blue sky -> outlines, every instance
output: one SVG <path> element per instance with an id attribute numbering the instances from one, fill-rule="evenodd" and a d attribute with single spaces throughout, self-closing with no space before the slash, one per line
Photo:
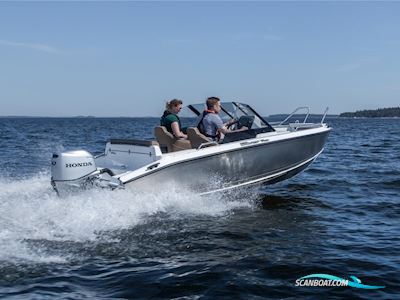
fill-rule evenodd
<path id="1" fill-rule="evenodd" d="M 400 2 L 142 2 L 16 2 L 0 2 L 0 115 L 66 116 L 81 115 L 108 116 L 158 116 L 162 113 L 165 101 L 172 98 L 181 98 L 185 104 L 201 102 L 208 96 L 218 96 L 225 100 L 248 102 L 264 115 L 289 112 L 298 106 L 310 106 L 313 113 L 323 112 L 326 106 L 330 106 L 330 113 L 400 106 Z"/>

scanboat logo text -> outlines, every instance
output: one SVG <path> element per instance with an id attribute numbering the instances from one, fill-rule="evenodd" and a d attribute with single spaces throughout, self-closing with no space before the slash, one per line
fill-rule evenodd
<path id="1" fill-rule="evenodd" d="M 300 278 L 296 280 L 295 286 L 330 287 L 339 287 L 348 286 L 356 288 L 367 289 L 376 289 L 385 288 L 385 286 L 375 286 L 362 284 L 360 279 L 354 276 L 350 276 L 351 280 L 344 279 L 339 277 L 326 274 L 312 274 Z"/>
<path id="2" fill-rule="evenodd" d="M 92 166 L 92 163 L 90 162 L 84 162 L 80 163 L 70 163 L 66 164 L 66 168 L 82 167 Z"/>

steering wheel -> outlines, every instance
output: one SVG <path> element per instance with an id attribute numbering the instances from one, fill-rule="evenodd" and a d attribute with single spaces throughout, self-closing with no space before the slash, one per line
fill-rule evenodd
<path id="1" fill-rule="evenodd" d="M 234 121 L 235 122 L 233 122 L 229 125 L 227 125 L 227 129 L 229 130 L 233 130 L 237 129 L 238 120 L 235 118 Z"/>

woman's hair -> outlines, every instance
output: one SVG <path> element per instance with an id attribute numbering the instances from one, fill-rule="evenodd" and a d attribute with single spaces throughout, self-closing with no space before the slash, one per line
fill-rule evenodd
<path id="1" fill-rule="evenodd" d="M 182 100 L 177 99 L 173 99 L 171 100 L 166 102 L 166 110 L 171 110 L 172 108 L 182 104 L 183 103 Z"/>
<path id="2" fill-rule="evenodd" d="M 217 103 L 221 100 L 219 98 L 215 97 L 209 97 L 208 99 L 207 97 L 206 104 L 208 109 L 212 109 L 216 103 Z"/>

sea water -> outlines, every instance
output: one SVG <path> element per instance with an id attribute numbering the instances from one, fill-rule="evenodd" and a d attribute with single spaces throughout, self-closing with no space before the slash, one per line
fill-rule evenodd
<path id="1" fill-rule="evenodd" d="M 323 153 L 307 170 L 294 178 L 272 186 L 256 186 L 250 189 L 234 190 L 228 193 L 200 196 L 172 185 L 168 190 L 158 190 L 156 182 L 152 193 L 124 190 L 113 191 L 93 190 L 59 199 L 50 186 L 50 155 L 56 151 L 84 149 L 94 153 L 102 152 L 108 138 L 151 139 L 154 126 L 159 120 L 151 118 L 0 118 L 0 297 L 12 299 L 155 298 L 214 299 L 218 297 L 247 299 L 256 298 L 330 298 L 396 299 L 399 295 L 400 203 L 400 119 L 326 119 L 333 129 Z M 295 287 L 296 278 L 317 273 L 329 274 L 347 279 L 352 275 L 362 280 L 363 284 L 386 286 L 376 290 L 366 290 L 349 287 Z"/>

